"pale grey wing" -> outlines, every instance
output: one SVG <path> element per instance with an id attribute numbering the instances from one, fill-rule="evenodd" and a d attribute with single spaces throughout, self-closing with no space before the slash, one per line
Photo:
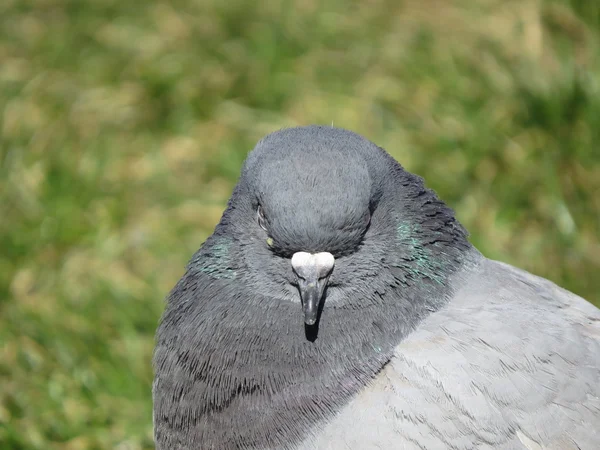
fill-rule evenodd
<path id="1" fill-rule="evenodd" d="M 378 378 L 318 433 L 317 437 L 306 441 L 304 449 L 367 449 L 374 448 L 397 449 L 600 449 L 600 310 L 578 297 L 543 279 L 501 263 L 485 260 L 480 267 L 464 275 L 454 300 L 444 309 L 431 315 L 397 348 L 396 357 L 387 365 Z"/>

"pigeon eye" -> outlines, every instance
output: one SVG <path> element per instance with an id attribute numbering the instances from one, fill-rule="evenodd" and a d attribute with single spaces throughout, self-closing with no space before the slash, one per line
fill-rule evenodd
<path id="1" fill-rule="evenodd" d="M 258 205 L 257 212 L 257 221 L 260 227 L 265 231 L 267 231 L 266 222 L 266 221 L 263 210 L 261 206 L 262 205 Z"/>

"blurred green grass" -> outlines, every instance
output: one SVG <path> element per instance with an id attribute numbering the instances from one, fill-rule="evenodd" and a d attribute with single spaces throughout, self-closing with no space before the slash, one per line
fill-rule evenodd
<path id="1" fill-rule="evenodd" d="M 281 127 L 314 123 L 331 124 L 358 131 L 388 150 L 408 169 L 419 174 L 453 207 L 483 253 L 546 277 L 600 305 L 600 4 L 586 0 L 426 0 L 310 1 L 182 0 L 148 2 L 139 0 L 2 0 L 0 8 L 0 449 L 151 449 L 151 358 L 154 330 L 163 307 L 163 298 L 183 272 L 184 265 L 217 223 L 245 155 L 262 136 Z"/>

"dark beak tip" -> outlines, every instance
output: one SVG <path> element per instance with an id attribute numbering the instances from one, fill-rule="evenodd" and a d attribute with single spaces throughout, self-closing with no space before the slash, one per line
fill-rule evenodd
<path id="1" fill-rule="evenodd" d="M 315 318 L 317 317 L 305 317 L 305 324 L 311 326 L 315 324 L 317 319 Z"/>
<path id="2" fill-rule="evenodd" d="M 311 304 L 309 305 L 305 305 L 304 310 L 304 320 L 305 324 L 310 326 L 314 325 L 317 321 L 318 317 L 318 309 L 317 305 Z"/>

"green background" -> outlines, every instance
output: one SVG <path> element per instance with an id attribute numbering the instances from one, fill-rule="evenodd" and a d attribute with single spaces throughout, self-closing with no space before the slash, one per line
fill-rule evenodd
<path id="1" fill-rule="evenodd" d="M 217 223 L 246 154 L 262 136 L 281 127 L 314 123 L 332 124 L 359 132 L 388 150 L 408 169 L 419 174 L 449 203 L 472 234 L 472 242 L 487 256 L 508 262 L 550 279 L 599 305 L 600 297 L 600 3 L 592 0 L 362 0 L 358 1 L 256 0 L 1 0 L 0 5 L 0 449 L 152 449 L 151 396 L 153 333 L 167 293 L 181 275 L 185 264 Z"/>

